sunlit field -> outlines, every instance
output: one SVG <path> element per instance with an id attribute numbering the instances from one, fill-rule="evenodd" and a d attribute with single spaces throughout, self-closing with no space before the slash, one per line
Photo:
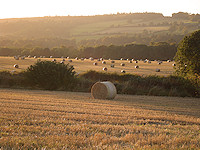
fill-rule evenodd
<path id="1" fill-rule="evenodd" d="M 114 100 L 98 100 L 92 99 L 90 93 L 78 93 L 55 91 L 39 91 L 0 89 L 0 149 L 43 149 L 126 149 L 200 149 L 200 108 L 199 110 L 200 103 L 199 99 L 191 98 L 160 97 L 146 96 L 137 96 L 117 95 Z"/>
<path id="2" fill-rule="evenodd" d="M 83 60 L 85 61 L 80 60 L 72 59 L 71 58 L 72 62 L 69 62 L 69 59 L 65 59 L 65 64 L 69 63 L 74 66 L 76 72 L 78 73 L 82 73 L 88 71 L 88 70 L 103 71 L 103 67 L 107 67 L 107 72 L 112 72 L 121 73 L 121 70 L 125 70 L 126 73 L 144 75 L 158 75 L 165 76 L 173 74 L 174 70 L 172 64 L 175 62 L 171 62 L 163 61 L 163 63 L 159 65 L 157 61 L 151 61 L 151 63 L 145 63 L 142 61 L 138 61 L 138 63 L 136 64 L 135 62 L 129 63 L 129 61 L 125 60 L 115 60 L 114 67 L 115 68 L 110 67 L 111 63 L 111 60 L 103 60 L 107 63 L 102 65 L 102 61 L 97 61 L 97 59 L 92 60 L 88 59 Z M 15 70 L 17 72 L 23 71 L 24 70 L 31 65 L 32 65 L 39 60 L 39 59 L 43 61 L 44 60 L 52 61 L 54 59 L 52 58 L 36 58 L 38 59 L 30 58 L 25 58 L 24 60 L 18 59 L 20 60 L 16 60 L 12 57 L 0 57 L 0 71 L 4 70 L 11 71 Z M 62 61 L 62 58 L 55 58 L 57 62 L 58 62 Z M 19 68 L 14 68 L 15 63 L 19 65 Z M 139 69 L 134 68 L 137 64 L 139 68 Z M 125 66 L 121 66 L 121 62 L 125 64 Z M 160 72 L 156 72 L 156 69 L 160 69 Z M 96 66 L 92 63 L 97 62 Z"/>

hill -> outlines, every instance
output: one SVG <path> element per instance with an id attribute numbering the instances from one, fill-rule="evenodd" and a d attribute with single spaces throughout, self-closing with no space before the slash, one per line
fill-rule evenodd
<path id="1" fill-rule="evenodd" d="M 117 45 L 131 43 L 144 44 L 148 44 L 151 42 L 157 42 L 164 41 L 173 42 L 177 43 L 186 34 L 200 28 L 200 18 L 198 14 L 194 15 L 190 15 L 186 13 L 177 13 L 170 17 L 165 17 L 161 14 L 157 13 L 132 13 L 128 14 L 124 13 L 122 14 L 99 15 L 95 16 L 62 16 L 34 18 L 8 19 L 0 19 L 0 47 L 4 46 L 21 47 L 31 47 L 38 46 L 52 48 L 52 47 L 64 45 L 65 46 L 74 46 L 87 45 L 91 46 L 98 45 L 107 45 L 112 44 Z"/>

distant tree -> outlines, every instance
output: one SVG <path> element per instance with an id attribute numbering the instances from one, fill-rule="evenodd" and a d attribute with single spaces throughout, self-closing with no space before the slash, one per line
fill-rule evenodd
<path id="1" fill-rule="evenodd" d="M 176 68 L 176 72 L 180 75 L 185 75 L 183 76 L 192 75 L 199 75 L 200 77 L 200 30 L 193 32 L 191 35 L 187 36 L 185 36 L 183 40 L 179 43 L 177 52 L 175 56 Z"/>

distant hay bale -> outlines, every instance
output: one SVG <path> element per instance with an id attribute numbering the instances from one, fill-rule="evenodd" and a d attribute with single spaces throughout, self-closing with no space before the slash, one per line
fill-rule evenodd
<path id="1" fill-rule="evenodd" d="M 77 57 L 74 59 L 79 60 L 79 58 Z"/>
<path id="2" fill-rule="evenodd" d="M 84 61 L 84 58 L 81 58 L 81 61 Z"/>
<path id="3" fill-rule="evenodd" d="M 92 61 L 95 59 L 91 57 L 89 59 Z"/>
<path id="4" fill-rule="evenodd" d="M 64 61 L 60 61 L 60 64 L 64 64 Z"/>
<path id="5" fill-rule="evenodd" d="M 14 68 L 19 68 L 19 66 L 20 65 L 16 64 L 15 63 Z"/>
<path id="6" fill-rule="evenodd" d="M 117 94 L 117 91 L 115 85 L 109 81 L 104 81 L 106 82 L 98 82 L 93 85 L 91 89 L 91 94 L 93 98 L 98 99 L 114 99 Z"/>
<path id="7" fill-rule="evenodd" d="M 125 64 L 123 63 L 119 64 L 122 66 L 125 66 Z"/>
<path id="8" fill-rule="evenodd" d="M 115 63 L 114 59 L 113 61 L 112 59 L 111 63 Z"/>
<path id="9" fill-rule="evenodd" d="M 102 61 L 102 64 L 106 64 L 106 62 L 104 61 Z"/>
<path id="10" fill-rule="evenodd" d="M 105 59 L 101 58 L 100 57 L 100 61 L 103 61 Z"/>
<path id="11" fill-rule="evenodd" d="M 64 62 L 65 60 L 63 57 L 62 61 Z"/>
<path id="12" fill-rule="evenodd" d="M 111 68 L 115 68 L 113 67 L 116 65 L 112 64 L 110 66 Z"/>
<path id="13" fill-rule="evenodd" d="M 126 71 L 125 70 L 121 70 L 121 73 L 126 73 Z"/>
<path id="14" fill-rule="evenodd" d="M 28 55 L 28 58 L 31 58 L 31 55 Z"/>
<path id="15" fill-rule="evenodd" d="M 134 67 L 137 69 L 139 69 L 139 66 L 137 65 Z"/>
<path id="16" fill-rule="evenodd" d="M 96 66 L 99 65 L 95 62 L 92 64 Z"/>
<path id="17" fill-rule="evenodd" d="M 38 56 L 34 56 L 34 59 L 38 58 L 36 57 Z"/>
<path id="18" fill-rule="evenodd" d="M 53 58 L 53 56 L 50 56 L 50 58 Z"/>
<path id="19" fill-rule="evenodd" d="M 148 61 L 149 65 L 151 62 L 149 59 Z"/>
<path id="20" fill-rule="evenodd" d="M 97 59 L 97 61 L 100 61 L 100 59 Z"/>
<path id="21" fill-rule="evenodd" d="M 171 65 L 175 67 L 177 65 L 175 63 Z"/>
<path id="22" fill-rule="evenodd" d="M 171 62 L 171 60 L 167 60 L 167 62 Z"/>
<path id="23" fill-rule="evenodd" d="M 103 71 L 107 71 L 107 68 L 105 67 L 104 66 Z"/>
<path id="24" fill-rule="evenodd" d="M 120 60 L 125 60 L 122 58 L 120 58 Z"/>
<path id="25" fill-rule="evenodd" d="M 52 62 L 56 62 L 56 59 L 52 59 Z"/>
<path id="26" fill-rule="evenodd" d="M 19 57 L 18 56 L 14 56 L 15 61 L 16 60 L 19 60 Z"/>
<path id="27" fill-rule="evenodd" d="M 130 60 L 129 63 L 132 63 L 132 60 Z"/>
<path id="28" fill-rule="evenodd" d="M 130 59 L 133 61 L 134 61 L 134 58 Z"/>
<path id="29" fill-rule="evenodd" d="M 24 60 L 25 58 L 25 56 L 23 56 L 22 55 L 21 60 Z"/>
<path id="30" fill-rule="evenodd" d="M 69 58 L 68 62 L 72 62 L 71 58 L 70 60 Z"/>
<path id="31" fill-rule="evenodd" d="M 156 72 L 160 72 L 160 68 L 159 70 L 157 67 Z"/>
<path id="32" fill-rule="evenodd" d="M 135 62 L 136 63 L 138 63 L 137 59 Z"/>
<path id="33" fill-rule="evenodd" d="M 161 65 L 162 62 L 159 62 L 156 64 Z"/>

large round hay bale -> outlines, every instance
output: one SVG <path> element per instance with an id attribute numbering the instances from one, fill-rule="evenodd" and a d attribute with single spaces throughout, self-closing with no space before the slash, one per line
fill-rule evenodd
<path id="1" fill-rule="evenodd" d="M 117 91 L 115 85 L 109 81 L 104 81 L 106 82 L 98 82 L 93 85 L 91 90 L 91 94 L 93 98 L 98 99 L 114 99 L 117 94 Z"/>
<path id="2" fill-rule="evenodd" d="M 15 63 L 14 68 L 19 68 L 19 66 L 20 65 L 16 64 Z"/>

